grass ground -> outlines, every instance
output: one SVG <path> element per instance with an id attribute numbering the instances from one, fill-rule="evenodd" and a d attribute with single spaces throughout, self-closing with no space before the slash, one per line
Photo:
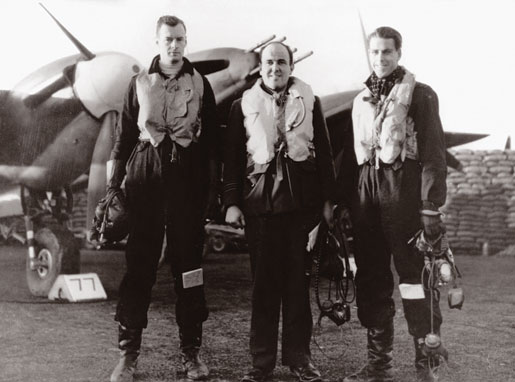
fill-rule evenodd
<path id="1" fill-rule="evenodd" d="M 117 360 L 116 327 L 113 318 L 117 295 L 117 287 L 123 274 L 123 254 L 119 252 L 100 252 L 84 251 L 82 255 L 82 272 L 98 272 L 109 297 L 107 301 L 83 304 L 55 304 L 32 298 L 26 290 L 24 283 L 24 249 L 17 247 L 0 247 L 0 381 L 18 382 L 27 381 L 107 381 L 111 370 Z M 442 300 L 444 323 L 442 329 L 443 340 L 450 353 L 450 363 L 442 370 L 440 380 L 452 382 L 507 381 L 515 382 L 515 257 L 458 257 L 457 261 L 464 276 L 463 285 L 466 297 L 462 311 L 450 310 Z M 239 253 L 209 254 L 205 262 L 206 292 L 211 315 L 205 326 L 203 357 L 212 369 L 212 381 L 238 381 L 251 362 L 248 353 L 248 334 L 250 322 L 250 300 L 251 282 L 249 274 L 248 255 Z M 178 360 L 177 332 L 174 321 L 174 297 L 169 270 L 165 267 L 159 271 L 149 315 L 149 328 L 145 331 L 136 381 L 180 381 L 183 375 L 177 370 Z M 360 327 L 353 307 L 351 321 L 339 328 L 325 319 L 321 328 L 315 328 L 315 338 L 323 350 L 312 344 L 313 360 L 331 382 L 358 369 L 365 361 L 365 330 Z M 397 292 L 396 304 L 394 356 L 395 380 L 399 382 L 414 382 L 413 350 Z M 293 381 L 287 369 L 278 365 L 274 374 L 274 381 Z M 319 312 L 313 305 L 314 319 Z"/>

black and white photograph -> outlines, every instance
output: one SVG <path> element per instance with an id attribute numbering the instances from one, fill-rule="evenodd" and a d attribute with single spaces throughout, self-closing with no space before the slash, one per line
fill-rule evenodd
<path id="1" fill-rule="evenodd" d="M 511 36 L 515 1 L 417 0 L 5 0 L 0 3 L 0 266 L 0 382 L 160 382 L 171 381 L 254 382 L 515 382 L 515 152 L 511 65 L 515 58 Z"/>

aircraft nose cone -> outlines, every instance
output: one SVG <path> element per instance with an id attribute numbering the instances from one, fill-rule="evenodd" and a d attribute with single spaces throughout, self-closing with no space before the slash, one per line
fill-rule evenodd
<path id="1" fill-rule="evenodd" d="M 142 67 L 138 61 L 130 56 L 121 53 L 109 52 L 96 54 L 96 57 L 88 61 L 82 61 L 77 64 L 75 75 L 74 92 L 89 112 L 98 118 L 107 112 L 112 110 L 121 111 L 124 97 L 131 79 L 135 75 L 141 71 Z"/>

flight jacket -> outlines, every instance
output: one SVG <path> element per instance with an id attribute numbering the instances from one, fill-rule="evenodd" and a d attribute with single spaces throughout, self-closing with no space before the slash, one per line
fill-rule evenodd
<path id="1" fill-rule="evenodd" d="M 285 155 L 279 164 L 283 166 L 284 182 L 278 188 L 277 183 L 277 156 L 270 162 L 265 174 L 253 174 L 253 169 L 246 166 L 254 161 L 248 161 L 247 142 L 247 136 L 244 124 L 244 116 L 240 99 L 233 102 L 229 116 L 227 129 L 224 139 L 223 201 L 225 209 L 233 205 L 238 206 L 246 215 L 255 216 L 270 215 L 307 209 L 321 208 L 323 202 L 327 200 L 334 201 L 336 188 L 334 166 L 328 132 L 319 99 L 315 97 L 313 108 L 313 134 L 314 158 L 301 161 L 295 161 Z"/>
<path id="2" fill-rule="evenodd" d="M 178 155 L 177 166 L 181 167 L 183 174 L 194 181 L 198 189 L 202 189 L 203 198 L 207 196 L 207 190 L 215 188 L 219 180 L 219 163 L 221 163 L 221 133 L 217 118 L 215 98 L 211 86 L 205 77 L 201 75 L 203 83 L 203 90 L 200 113 L 201 132 L 198 138 L 186 147 L 173 143 Z M 111 154 L 111 159 L 115 161 L 115 166 L 121 166 L 129 172 L 128 164 L 129 159 L 134 154 L 143 150 L 158 150 L 159 147 L 154 147 L 150 141 L 140 141 L 141 130 L 138 125 L 140 106 L 138 99 L 137 84 L 138 74 L 132 78 L 125 97 L 122 113 L 119 118 L 115 133 L 115 142 Z M 181 77 L 186 73 L 193 77 L 194 71 L 193 66 L 188 60 L 184 58 L 183 66 L 175 78 Z M 148 71 L 149 74 L 158 73 L 162 74 L 159 65 L 159 56 L 155 56 Z M 151 163 L 140 163 L 136 166 L 155 166 L 157 162 Z M 154 174 L 160 173 L 159 169 L 153 169 Z M 149 179 L 141 179 L 141 182 L 147 182 Z"/>
<path id="3" fill-rule="evenodd" d="M 437 95 L 431 87 L 417 81 L 413 92 L 411 104 L 408 110 L 408 115 L 413 121 L 418 153 L 418 162 L 421 168 L 421 208 L 435 211 L 445 204 L 447 191 L 446 182 L 447 173 L 445 137 L 439 114 L 439 105 Z M 356 189 L 356 176 L 352 167 L 357 165 L 355 156 L 353 157 L 354 165 L 350 166 L 346 163 L 342 163 L 341 170 L 338 177 L 338 188 L 340 192 L 339 199 L 348 203 Z"/>

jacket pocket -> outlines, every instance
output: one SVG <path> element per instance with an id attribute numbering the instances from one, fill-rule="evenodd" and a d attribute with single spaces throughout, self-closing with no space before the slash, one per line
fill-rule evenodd
<path id="1" fill-rule="evenodd" d="M 192 98 L 193 93 L 193 89 L 183 89 L 177 91 L 174 97 L 174 100 L 171 106 L 172 108 L 171 112 L 173 113 L 174 118 L 182 118 L 186 116 L 188 111 L 188 105 Z"/>

